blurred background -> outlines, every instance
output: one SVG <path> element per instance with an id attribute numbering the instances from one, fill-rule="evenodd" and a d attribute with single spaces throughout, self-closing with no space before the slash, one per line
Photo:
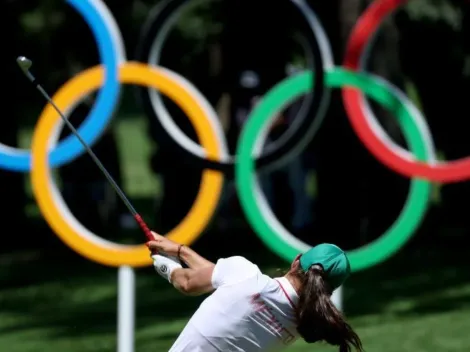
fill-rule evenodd
<path id="1" fill-rule="evenodd" d="M 0 252 L 0 351 L 116 351 L 117 270 L 87 260 L 63 244 L 44 220 L 32 194 L 30 174 L 0 169 L 2 221 Z M 363 338 L 366 351 L 437 352 L 470 351 L 470 260 L 467 244 L 470 228 L 468 180 L 447 185 L 433 184 L 431 206 L 411 240 L 391 259 L 353 275 L 344 289 L 344 311 Z M 173 2 L 185 5 L 163 45 L 160 64 L 186 77 L 203 93 L 218 112 L 232 154 L 248 112 L 258 99 L 282 79 L 308 68 L 311 57 L 304 17 L 290 1 L 232 0 Z M 351 128 L 343 107 L 340 91 L 335 88 L 323 125 L 302 153 L 261 175 L 260 182 L 274 213 L 293 235 L 312 245 L 326 240 L 351 250 L 377 240 L 396 219 L 406 199 L 411 181 L 381 165 L 367 150 Z M 435 0 L 410 0 L 382 22 L 371 50 L 367 70 L 384 78 L 403 90 L 425 115 L 441 160 L 453 160 L 470 155 L 468 95 L 470 91 L 470 8 L 465 1 Z M 3 0 L 0 5 L 2 29 L 2 117 L 0 121 L 0 141 L 9 146 L 30 149 L 32 132 L 45 103 L 15 65 L 17 55 L 26 55 L 34 61 L 33 69 L 51 96 L 76 73 L 100 63 L 96 42 L 86 22 L 66 0 Z M 179 224 L 194 202 L 205 165 L 177 146 L 145 108 L 145 90 L 123 85 L 120 103 L 110 126 L 93 148 L 154 230 L 164 234 Z M 83 225 L 100 236 L 119 243 L 139 244 L 144 238 L 89 157 L 84 155 L 53 172 L 69 209 Z M 156 276 L 152 268 L 137 269 L 136 351 L 166 351 L 203 298 L 184 298 Z M 192 247 L 212 260 L 230 255 L 243 255 L 274 276 L 288 264 L 268 249 L 250 227 L 242 211 L 233 182 L 233 166 L 222 169 L 226 177 L 224 193 L 212 222 Z M 103 1 L 115 17 L 122 34 L 128 59 L 147 62 L 154 34 L 147 24 L 163 1 L 155 0 Z M 371 1 L 364 0 L 305 1 L 321 21 L 332 46 L 335 64 L 341 65 L 351 29 Z M 311 96 L 298 101 L 280 114 L 270 129 L 266 149 L 284 135 L 304 104 L 309 107 Z M 396 120 L 379 106 L 372 107 L 385 131 L 397 143 L 406 147 Z M 174 103 L 164 100 L 177 125 L 194 141 L 199 141 L 185 114 Z M 94 103 L 94 94 L 74 109 L 70 119 L 77 126 L 84 120 Z M 335 351 L 325 346 L 309 346 L 300 341 L 288 351 Z"/>

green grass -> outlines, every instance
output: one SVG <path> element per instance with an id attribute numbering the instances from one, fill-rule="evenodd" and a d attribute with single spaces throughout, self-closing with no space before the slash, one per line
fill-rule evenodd
<path id="1" fill-rule="evenodd" d="M 354 275 L 346 289 L 346 309 L 352 323 L 363 339 L 367 351 L 396 352 L 427 352 L 432 351 L 449 352 L 470 350 L 470 284 L 460 259 L 451 257 L 442 264 L 438 262 L 443 253 L 435 253 L 427 258 L 402 255 L 376 269 Z M 30 261 L 17 261 L 9 268 L 1 263 L 0 275 L 10 288 L 0 291 L 0 346 L 10 352 L 44 351 L 92 352 L 116 351 L 116 270 L 101 267 L 77 258 L 76 269 L 40 262 L 32 267 Z M 153 273 L 150 268 L 137 271 L 137 318 L 136 351 L 163 351 L 167 350 L 202 299 L 181 296 Z M 311 346 L 299 342 L 287 350 L 296 352 L 311 351 Z M 328 346 L 314 346 L 316 352 L 336 351 Z M 33 267 L 35 277 L 29 277 L 30 284 L 23 287 L 24 278 L 30 276 Z M 245 254 L 253 260 L 257 257 L 253 254 Z M 273 272 L 272 265 L 265 270 Z"/>
<path id="2" fill-rule="evenodd" d="M 117 121 L 115 125 L 116 136 L 119 146 L 126 146 L 122 148 L 119 148 L 120 158 L 123 164 L 123 178 L 125 181 L 124 187 L 128 193 L 135 197 L 147 196 L 151 194 L 159 193 L 160 187 L 158 182 L 152 174 L 149 167 L 149 163 L 151 152 L 151 144 L 148 138 L 146 131 L 148 127 L 145 120 L 137 115 L 131 115 L 126 118 L 122 118 Z M 133 141 L 129 144 L 129 138 Z"/>

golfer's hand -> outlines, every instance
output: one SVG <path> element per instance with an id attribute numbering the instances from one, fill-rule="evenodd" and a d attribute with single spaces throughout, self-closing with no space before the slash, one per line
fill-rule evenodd
<path id="1" fill-rule="evenodd" d="M 152 234 L 154 238 L 154 240 L 147 243 L 147 247 L 148 246 L 150 250 L 155 250 L 159 252 L 162 252 L 170 256 L 177 256 L 178 254 L 179 244 L 173 241 L 172 241 L 165 237 L 155 233 L 156 232 L 152 232 Z"/>

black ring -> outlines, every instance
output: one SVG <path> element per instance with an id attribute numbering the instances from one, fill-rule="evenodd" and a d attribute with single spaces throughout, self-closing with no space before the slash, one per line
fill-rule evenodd
<path id="1" fill-rule="evenodd" d="M 300 123 L 292 124 L 285 133 L 293 129 L 290 136 L 277 148 L 269 148 L 256 160 L 257 168 L 264 168 L 278 166 L 294 155 L 301 152 L 317 131 L 323 119 L 329 100 L 329 91 L 325 86 L 324 79 L 325 55 L 330 54 L 323 52 L 317 39 L 313 22 L 317 21 L 315 13 L 303 0 L 289 0 L 303 17 L 305 24 L 311 29 L 304 34 L 313 54 L 314 60 L 309 65 L 309 69 L 314 73 L 313 98 L 306 114 Z M 143 27 L 136 55 L 138 61 L 148 62 L 152 47 L 158 34 L 164 27 L 175 11 L 193 0 L 168 0 L 159 4 L 152 9 L 148 18 Z M 184 151 L 184 156 L 189 158 L 188 161 L 203 169 L 212 169 L 221 171 L 229 175 L 233 175 L 234 161 L 222 162 L 205 159 L 190 153 L 168 134 L 156 115 L 147 88 L 137 88 L 138 99 L 149 118 L 155 119 L 157 131 L 152 131 L 161 139 L 168 141 L 175 146 L 178 152 Z"/>

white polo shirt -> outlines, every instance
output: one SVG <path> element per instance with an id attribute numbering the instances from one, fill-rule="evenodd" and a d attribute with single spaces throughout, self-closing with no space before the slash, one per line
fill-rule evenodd
<path id="1" fill-rule="evenodd" d="M 261 273 L 258 267 L 243 257 L 238 256 L 218 260 L 213 272 L 212 283 L 215 290 L 200 306 L 188 323 L 170 350 L 170 352 L 247 352 L 279 350 L 293 343 L 297 337 L 294 308 L 298 301 L 298 296 L 294 288 L 286 278 L 282 277 L 273 279 Z"/>

